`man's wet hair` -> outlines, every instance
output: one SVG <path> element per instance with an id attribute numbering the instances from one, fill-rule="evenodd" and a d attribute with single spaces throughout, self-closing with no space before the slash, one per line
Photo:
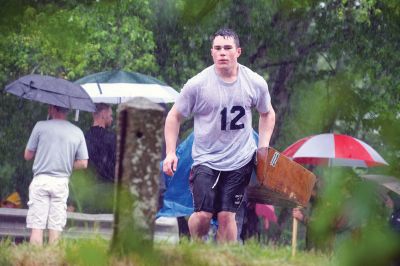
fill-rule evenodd
<path id="1" fill-rule="evenodd" d="M 233 38 L 236 46 L 236 48 L 238 48 L 240 47 L 240 43 L 239 38 L 237 34 L 234 30 L 227 28 L 221 28 L 213 34 L 210 38 L 211 43 L 213 46 L 213 42 L 214 40 L 217 36 L 221 36 L 225 38 L 229 38 L 229 37 Z"/>
<path id="2" fill-rule="evenodd" d="M 58 106 L 54 105 L 53 106 L 56 110 L 57 112 L 66 114 L 67 113 L 68 113 L 70 109 L 68 108 Z"/>
<path id="3" fill-rule="evenodd" d="M 110 107 L 110 105 L 105 103 L 97 103 L 95 104 L 96 108 L 96 112 L 95 110 L 94 114 L 98 114 L 104 110 L 108 110 Z"/>

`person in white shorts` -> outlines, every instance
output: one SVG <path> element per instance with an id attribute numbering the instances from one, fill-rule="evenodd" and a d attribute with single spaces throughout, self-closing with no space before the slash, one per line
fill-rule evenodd
<path id="1" fill-rule="evenodd" d="M 217 242 L 232 242 L 237 240 L 237 226 L 235 220 L 236 213 L 243 201 L 244 189 L 248 185 L 253 167 L 255 152 L 257 148 L 253 135 L 252 120 L 252 108 L 256 108 L 260 115 L 259 122 L 259 147 L 268 147 L 275 123 L 275 113 L 272 105 L 267 83 L 262 77 L 238 62 L 241 51 L 238 35 L 232 29 L 219 29 L 211 38 L 212 45 L 211 54 L 214 63 L 192 78 L 185 84 L 179 96 L 167 116 L 165 125 L 166 157 L 163 164 L 163 171 L 168 175 L 173 175 L 178 163 L 178 159 L 176 155 L 176 145 L 181 121 L 192 114 L 194 118 L 194 141 L 192 149 L 193 166 L 190 181 L 194 204 L 194 212 L 189 219 L 189 228 L 192 239 L 202 239 L 208 232 L 210 221 L 213 216 L 217 217 L 218 221 Z"/>
<path id="2" fill-rule="evenodd" d="M 43 245 L 43 229 L 49 229 L 49 243 L 53 243 L 57 241 L 66 223 L 66 212 L 67 206 L 66 204 L 69 192 L 68 186 L 69 178 L 73 169 L 81 169 L 87 167 L 88 157 L 88 153 L 84 136 L 82 131 L 67 120 L 68 109 L 61 107 L 50 105 L 48 111 L 51 120 L 37 122 L 31 134 L 26 147 L 24 155 L 25 160 L 30 160 L 34 158 L 33 171 L 34 176 L 29 188 L 29 195 L 27 221 L 27 227 L 31 229 L 30 243 L 38 245 Z"/>

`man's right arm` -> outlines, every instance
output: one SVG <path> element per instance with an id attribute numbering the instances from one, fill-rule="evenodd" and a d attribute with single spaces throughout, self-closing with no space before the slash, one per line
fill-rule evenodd
<path id="1" fill-rule="evenodd" d="M 87 168 L 88 162 L 88 160 L 86 159 L 84 160 L 75 160 L 73 166 L 74 169 L 83 169 Z"/>
<path id="2" fill-rule="evenodd" d="M 32 151 L 28 149 L 26 149 L 24 153 L 24 158 L 27 162 L 28 161 L 33 159 L 35 155 L 35 151 Z"/>
<path id="3" fill-rule="evenodd" d="M 178 137 L 180 125 L 183 117 L 179 112 L 174 105 L 169 112 L 166 119 L 164 132 L 166 145 L 166 158 L 164 159 L 163 170 L 167 175 L 172 176 L 175 171 L 177 167 L 178 159 L 176 155 L 176 145 Z"/>

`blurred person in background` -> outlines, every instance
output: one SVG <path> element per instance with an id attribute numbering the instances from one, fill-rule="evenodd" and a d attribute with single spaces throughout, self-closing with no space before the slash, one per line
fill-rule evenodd
<path id="1" fill-rule="evenodd" d="M 13 192 L 8 196 L 0 203 L 0 207 L 5 208 L 22 208 L 22 205 L 20 196 L 18 192 Z"/>
<path id="2" fill-rule="evenodd" d="M 104 182 L 113 183 L 115 174 L 116 150 L 116 136 L 114 132 L 107 129 L 111 127 L 113 120 L 113 112 L 111 106 L 105 103 L 96 103 L 96 110 L 93 114 L 93 123 L 89 130 L 85 133 L 85 137 L 89 155 L 89 166 L 95 170 L 99 181 Z"/>

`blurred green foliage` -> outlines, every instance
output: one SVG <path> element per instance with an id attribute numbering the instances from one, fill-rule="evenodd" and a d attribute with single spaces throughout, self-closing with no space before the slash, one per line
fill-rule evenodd
<path id="1" fill-rule="evenodd" d="M 347 169 L 339 168 L 334 168 L 323 170 L 323 176 L 321 176 L 322 187 L 318 193 L 315 208 L 313 212 L 309 229 L 310 237 L 316 249 L 333 252 L 337 255 L 338 265 L 388 265 L 395 255 L 400 253 L 400 239 L 390 227 L 389 229 L 388 219 L 390 215 L 390 210 L 386 205 L 385 200 L 387 191 L 368 181 L 360 179 L 355 172 Z"/>
<path id="2" fill-rule="evenodd" d="M 98 182 L 95 173 L 92 169 L 74 171 L 70 179 L 69 187 L 70 189 L 70 193 L 68 203 L 74 207 L 76 211 L 84 213 L 91 213 L 95 214 L 102 213 L 113 213 L 114 191 L 114 186 L 112 183 L 108 183 Z M 99 196 L 101 196 L 101 200 L 99 200 Z"/>
<path id="3" fill-rule="evenodd" d="M 10 249 L 12 245 L 12 244 L 11 240 L 7 239 L 5 240 L 1 240 L 0 243 L 0 265 L 6 266 L 10 266 L 13 265 L 11 257 Z"/>
<path id="4" fill-rule="evenodd" d="M 78 265 L 82 266 L 89 265 L 94 265 L 103 266 L 109 265 L 109 258 L 107 253 L 107 249 L 108 245 L 103 239 L 97 238 L 92 239 L 85 239 L 66 241 L 64 242 L 65 248 L 65 259 L 68 264 L 73 265 Z"/>

